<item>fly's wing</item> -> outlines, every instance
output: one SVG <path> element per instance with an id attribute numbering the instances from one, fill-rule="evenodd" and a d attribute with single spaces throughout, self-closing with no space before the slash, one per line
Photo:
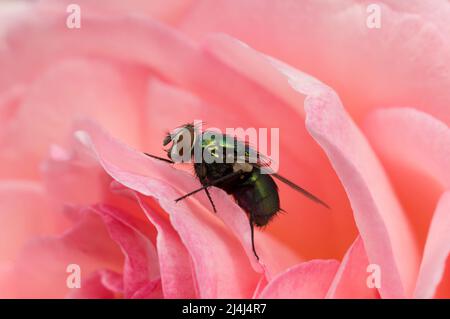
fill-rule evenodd
<path id="1" fill-rule="evenodd" d="M 252 164 L 254 166 L 260 168 L 269 168 L 272 162 L 270 158 L 266 156 L 259 152 L 247 142 L 241 141 L 235 138 L 234 146 L 237 150 L 241 150 L 237 157 L 239 159 L 243 162 Z"/>
<path id="2" fill-rule="evenodd" d="M 259 168 L 269 174 L 276 179 L 292 188 L 313 201 L 326 207 L 330 209 L 329 205 L 328 205 L 323 201 L 314 195 L 303 188 L 294 183 L 288 179 L 275 172 L 270 168 L 271 160 L 270 158 L 258 152 L 247 145 L 249 152 L 255 154 L 256 160 L 254 163 L 250 162 L 254 166 Z"/>
<path id="3" fill-rule="evenodd" d="M 212 156 L 218 157 L 217 155 L 222 153 L 224 162 L 231 164 L 234 163 L 248 163 L 255 164 L 259 167 L 270 166 L 270 159 L 257 152 L 246 142 L 240 141 L 236 137 L 224 134 L 217 134 L 212 138 L 213 135 L 207 135 L 213 133 L 207 130 L 203 136 L 202 147 L 211 154 L 211 152 L 216 151 Z"/>
<path id="4" fill-rule="evenodd" d="M 297 185 L 291 181 L 284 177 L 276 173 L 274 173 L 270 175 L 274 177 L 278 180 L 284 183 L 313 201 L 317 203 L 322 205 L 330 210 L 330 206 L 320 199 L 314 195 L 303 188 Z"/>
<path id="5" fill-rule="evenodd" d="M 223 135 L 221 139 L 219 139 L 220 147 L 228 150 L 233 149 L 233 152 L 228 152 L 233 155 L 232 162 L 237 162 L 239 161 L 249 163 L 254 166 L 269 174 L 281 182 L 287 185 L 313 201 L 326 207 L 331 208 L 326 203 L 311 193 L 286 178 L 275 172 L 270 168 L 271 160 L 270 158 L 258 152 L 251 146 L 247 142 L 241 141 L 234 137 Z"/>

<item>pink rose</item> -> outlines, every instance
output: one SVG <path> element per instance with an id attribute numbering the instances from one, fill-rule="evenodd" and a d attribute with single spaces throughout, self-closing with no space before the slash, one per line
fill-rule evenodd
<path id="1" fill-rule="evenodd" d="M 76 1 L 81 11 L 80 29 L 67 27 L 67 5 L 74 1 L 48 0 L 36 4 L 0 5 L 0 287 L 0 297 L 87 298 L 410 298 L 450 297 L 450 63 L 450 4 L 446 1 L 385 1 L 381 4 L 380 29 L 366 26 L 370 1 L 252 1 L 228 0 L 204 1 Z M 260 262 L 253 255 L 247 217 L 230 196 L 215 188 L 211 190 L 218 212 L 215 216 L 203 192 L 176 204 L 173 199 L 200 186 L 192 174 L 145 156 L 142 151 L 164 156 L 161 143 L 166 131 L 198 118 L 215 127 L 280 127 L 280 173 L 322 198 L 333 208 L 329 211 L 280 184 L 281 207 L 288 212 L 279 216 L 265 230 L 255 233 Z"/>

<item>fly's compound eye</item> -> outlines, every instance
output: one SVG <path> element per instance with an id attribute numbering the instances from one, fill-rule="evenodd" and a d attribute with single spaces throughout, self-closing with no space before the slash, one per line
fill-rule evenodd
<path id="1" fill-rule="evenodd" d="M 195 134 L 193 137 L 192 131 L 187 128 L 182 128 L 176 132 L 171 138 L 173 144 L 170 150 L 170 157 L 176 162 L 186 162 L 190 161 L 195 139 Z"/>
<path id="2" fill-rule="evenodd" d="M 167 146 L 172 140 L 172 136 L 169 134 L 167 134 L 163 141 L 163 146 Z"/>

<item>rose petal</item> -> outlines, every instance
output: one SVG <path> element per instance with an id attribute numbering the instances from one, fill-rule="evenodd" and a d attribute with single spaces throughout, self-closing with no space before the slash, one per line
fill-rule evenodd
<path id="1" fill-rule="evenodd" d="M 450 278 L 444 275 L 446 267 L 448 268 L 448 259 L 450 255 L 450 219 L 449 215 L 450 207 L 450 192 L 448 191 L 442 195 L 435 212 L 431 223 L 418 278 L 414 295 L 417 298 L 434 298 L 439 283 Z M 447 299 L 450 295 L 450 290 L 446 290 L 446 297 L 443 293 L 441 296 Z"/>
<path id="2" fill-rule="evenodd" d="M 376 288 L 370 288 L 367 284 L 367 279 L 371 273 L 366 272 L 369 265 L 363 241 L 359 235 L 344 257 L 336 274 L 329 290 L 327 294 L 327 298 L 362 298 L 366 299 L 371 298 L 380 298 Z"/>
<path id="3" fill-rule="evenodd" d="M 161 281 L 162 280 L 158 279 L 153 281 L 150 284 L 143 287 L 133 295 L 132 299 L 162 299 L 163 295 Z"/>
<path id="4" fill-rule="evenodd" d="M 28 90 L 21 102 L 19 108 L 3 130 L 1 155 L 3 176 L 26 177 L 38 177 L 39 169 L 38 163 L 43 159 L 50 143 L 63 143 L 71 127 L 73 119 L 82 116 L 96 117 L 100 122 L 132 145 L 139 145 L 139 94 L 140 90 L 139 83 L 142 79 L 142 75 L 137 71 L 125 69 L 119 69 L 109 63 L 82 59 L 74 59 L 57 63 L 39 77 Z M 127 130 L 122 127 L 125 121 L 128 126 Z"/>
<path id="5" fill-rule="evenodd" d="M 1 228 L 0 235 L 0 261 L 13 261 L 24 244 L 29 240 L 37 236 L 44 235 L 54 235 L 62 232 L 67 225 L 67 222 L 62 215 L 54 213 L 50 201 L 46 198 L 44 189 L 38 183 L 23 181 L 10 181 L 4 180 L 0 182 L 0 224 Z"/>
<path id="6" fill-rule="evenodd" d="M 185 11 L 189 8 L 192 3 L 190 0 L 168 0 L 160 1 L 130 0 L 125 3 L 125 2 L 118 0 L 98 0 L 94 2 L 87 0 L 79 0 L 76 4 L 82 8 L 82 15 L 86 12 L 90 14 L 113 15 L 144 15 L 169 23 L 173 24 L 177 23 Z M 74 2 L 70 0 L 46 0 L 39 3 L 46 10 L 50 9 L 61 12 L 65 12 L 69 4 Z"/>
<path id="7" fill-rule="evenodd" d="M 420 246 L 424 247 L 427 236 L 429 226 L 438 200 L 444 190 L 450 188 L 450 137 L 450 131 L 448 126 L 429 115 L 411 108 L 395 108 L 387 110 L 379 110 L 369 114 L 364 126 L 364 130 L 369 140 L 382 161 L 392 181 L 396 191 L 411 221 L 418 236 Z M 420 194 L 420 196 L 411 196 L 412 193 Z"/>
<path id="8" fill-rule="evenodd" d="M 268 285 L 269 281 L 268 281 L 266 276 L 262 276 L 259 281 L 252 297 L 252 299 L 256 299 L 260 295 L 267 285 Z"/>
<path id="9" fill-rule="evenodd" d="M 114 291 L 110 290 L 104 283 L 105 271 L 97 271 L 92 274 L 85 280 L 81 284 L 81 288 L 77 289 L 72 289 L 66 297 L 73 299 L 113 299 L 115 296 Z M 114 274 L 118 277 L 118 279 L 122 280 L 122 276 L 118 274 Z"/>
<path id="10" fill-rule="evenodd" d="M 436 292 L 434 296 L 434 298 L 441 299 L 443 298 L 448 299 L 450 298 L 450 257 L 448 257 L 446 262 L 445 265 L 444 274 L 443 272 L 442 278 L 439 284 L 436 288 Z"/>
<path id="11" fill-rule="evenodd" d="M 4 72 L 0 75 L 0 88 L 6 88 L 22 83 L 27 83 L 33 79 L 32 74 L 39 74 L 44 72 L 57 61 L 70 59 L 74 56 L 90 56 L 101 57 L 109 61 L 114 61 L 132 66 L 139 65 L 144 65 L 153 69 L 159 74 L 177 83 L 184 80 L 187 74 L 195 71 L 200 61 L 196 61 L 195 44 L 174 30 L 157 22 L 143 16 L 101 16 L 87 12 L 83 12 L 83 27 L 75 31 L 66 27 L 67 12 L 48 12 L 34 11 L 29 15 L 23 17 L 23 21 L 8 33 L 6 41 L 8 47 L 0 52 L 0 66 Z M 134 92 L 143 88 L 129 80 L 139 80 L 134 72 L 143 71 L 143 75 L 147 75 L 149 71 L 130 69 L 131 74 L 124 74 L 123 78 Z M 35 49 L 39 49 L 39 55 L 35 54 Z M 48 44 L 45 46 L 38 45 L 44 42 Z M 12 60 L 17 62 L 11 65 Z M 9 72 L 9 76 L 4 75 Z"/>
<path id="12" fill-rule="evenodd" d="M 107 291 L 118 291 L 123 292 L 125 298 L 137 297 L 141 298 L 160 297 L 159 272 L 158 261 L 155 249 L 149 240 L 138 229 L 136 225 L 137 221 L 113 208 L 104 206 L 98 206 L 88 211 L 84 212 L 84 216 L 77 225 L 62 237 L 49 237 L 35 240 L 25 248 L 14 268 L 14 282 L 17 289 L 17 296 L 26 298 L 35 297 L 60 298 L 64 295 L 75 298 L 96 293 L 111 296 Z M 82 281 L 87 284 L 86 289 L 78 292 L 71 291 L 66 285 L 66 280 L 69 275 L 65 270 L 69 264 L 77 264 L 80 268 L 82 278 L 88 278 Z M 122 252 L 125 257 L 125 262 L 123 268 L 123 288 L 117 286 L 117 279 L 111 277 L 110 273 L 103 274 L 101 286 L 95 276 L 95 272 L 103 268 L 118 272 L 122 267 Z M 118 243 L 121 249 L 121 254 L 114 242 Z M 101 221 L 92 211 L 102 217 Z"/>
<path id="13" fill-rule="evenodd" d="M 388 158 L 397 158 L 404 164 L 425 171 L 446 188 L 450 188 L 450 172 L 448 168 L 450 165 L 450 130 L 447 125 L 437 120 L 428 114 L 409 108 L 395 108 L 393 109 L 376 111 L 369 115 L 365 127 L 365 131 L 369 139 L 379 153 Z M 389 140 L 389 144 L 384 142 Z"/>
<path id="14" fill-rule="evenodd" d="M 101 276 L 101 280 L 104 287 L 115 293 L 123 293 L 123 276 L 120 274 L 113 271 L 107 270 L 99 270 L 98 272 Z"/>
<path id="15" fill-rule="evenodd" d="M 88 145 L 93 148 L 99 161 L 108 173 L 120 183 L 147 196 L 151 196 L 158 200 L 160 206 L 170 214 L 171 223 L 179 234 L 192 258 L 199 289 L 199 297 L 251 297 L 259 276 L 252 269 L 246 253 L 237 239 L 223 224 L 204 208 L 208 204 L 205 196 L 197 197 L 202 205 L 199 205 L 192 200 L 175 203 L 174 199 L 187 191 L 198 187 L 198 183 L 189 174 L 175 169 L 165 163 L 153 160 L 124 146 L 106 135 L 96 126 L 92 123 L 85 121 L 78 125 L 79 130 L 76 135 Z M 222 191 L 213 190 L 212 194 L 220 214 L 230 220 L 234 219 L 233 223 L 243 229 L 247 227 L 249 233 L 249 227 L 244 214 L 237 207 Z M 252 248 L 246 245 L 247 251 Z"/>
<path id="16" fill-rule="evenodd" d="M 145 198 L 141 195 L 122 186 L 122 189 L 116 189 L 122 193 L 126 193 L 133 197 L 139 204 L 149 219 L 155 226 L 158 232 L 157 237 L 157 252 L 159 257 L 161 273 L 161 281 L 163 294 L 165 298 L 196 298 L 196 289 L 192 275 L 193 271 L 192 266 L 192 262 L 188 253 L 179 236 L 170 223 L 170 221 L 164 218 L 162 210 L 155 201 Z"/>
<path id="17" fill-rule="evenodd" d="M 303 263 L 302 263 L 289 269 L 275 278 L 267 285 L 258 297 L 259 298 L 270 299 L 280 298 L 285 299 L 313 299 L 324 298 L 337 271 L 339 266 L 339 262 L 332 260 L 315 260 Z"/>
<path id="18" fill-rule="evenodd" d="M 2 43 L 2 39 L 4 35 L 13 24 L 26 12 L 31 9 L 29 3 L 25 1 L 11 1 L 7 2 L 1 2 L 0 21 L 1 21 L 0 28 L 0 47 L 5 44 Z"/>
<path id="19" fill-rule="evenodd" d="M 101 216 L 106 226 L 111 237 L 120 247 L 125 256 L 125 262 L 123 270 L 124 293 L 124 297 L 129 298 L 137 294 L 144 296 L 155 289 L 155 285 L 154 281 L 160 277 L 158 258 L 155 248 L 148 238 L 137 229 L 136 222 L 129 216 L 112 207 L 104 205 L 95 206 L 94 210 Z M 146 292 L 144 295 L 142 291 Z"/>
<path id="20" fill-rule="evenodd" d="M 280 62 L 274 61 L 274 66 L 286 75 L 289 82 L 297 91 L 308 96 L 305 101 L 306 119 L 307 129 L 323 148 L 329 157 L 347 192 L 352 204 L 355 220 L 363 239 L 370 262 L 380 265 L 384 274 L 382 286 L 380 292 L 383 297 L 401 297 L 405 292 L 408 296 L 412 291 L 419 262 L 417 248 L 408 222 L 395 196 L 384 172 L 374 153 L 361 133 L 345 111 L 335 93 L 325 86 L 321 86 L 300 72 L 295 70 Z"/>
<path id="21" fill-rule="evenodd" d="M 81 272 L 81 279 L 86 278 L 91 274 L 99 269 L 108 269 L 119 272 L 123 264 L 123 255 L 115 243 L 111 240 L 102 220 L 96 215 L 92 213 L 86 213 L 82 219 L 71 229 L 62 236 L 58 237 L 47 237 L 36 239 L 26 245 L 16 262 L 12 276 L 16 290 L 15 298 L 61 298 L 67 295 L 70 290 L 65 282 L 70 274 L 66 272 L 67 267 L 72 264 L 79 265 Z"/>
<path id="22" fill-rule="evenodd" d="M 135 201 L 127 199 L 114 193 L 111 189 L 112 179 L 79 141 L 74 139 L 71 144 L 70 152 L 60 147 L 52 145 L 49 158 L 41 165 L 43 173 L 43 178 L 48 197 L 62 210 L 66 213 L 70 212 L 72 217 L 76 217 L 78 211 L 85 207 L 100 203 L 104 203 L 126 212 L 127 214 L 136 219 L 136 225 L 143 234 L 144 232 L 153 243 L 157 234 L 155 228 L 150 225 L 145 215 L 140 207 Z"/>
<path id="23" fill-rule="evenodd" d="M 285 1 L 279 2 L 254 0 L 244 2 L 237 0 L 220 0 L 216 1 L 197 1 L 180 25 L 181 30 L 198 40 L 213 32 L 222 32 L 244 41 L 257 49 L 289 63 L 298 69 L 315 76 L 335 89 L 356 121 L 364 117 L 367 111 L 381 106 L 412 105 L 431 114 L 446 123 L 450 123 L 450 93 L 447 89 L 450 85 L 449 68 L 450 46 L 447 40 L 450 7 L 447 1 L 412 1 L 389 1 L 385 3 L 376 3 L 381 11 L 381 28 L 372 29 L 366 25 L 373 11 L 367 12 L 371 1 Z"/>
<path id="24" fill-rule="evenodd" d="M 255 231 L 255 243 L 260 260 L 264 260 L 266 279 L 271 280 L 278 274 L 283 272 L 289 268 L 304 261 L 305 260 L 277 239 L 267 232 L 261 231 Z"/>
<path id="25" fill-rule="evenodd" d="M 25 91 L 25 86 L 17 85 L 10 88 L 10 89 L 0 93 L 0 124 L 2 129 L 0 129 L 0 139 L 3 139 L 5 137 L 3 135 L 6 133 L 4 128 L 6 127 L 8 123 L 15 114 L 19 108 L 21 99 Z"/>
<path id="26" fill-rule="evenodd" d="M 11 263 L 6 263 L 2 262 L 1 264 L 0 262 L 0 298 L 5 299 L 14 298 L 16 294 L 16 288 L 14 284 L 13 280 L 11 280 L 11 275 L 13 272 L 13 264 Z"/>
<path id="27" fill-rule="evenodd" d="M 54 145 L 50 150 L 50 154 L 49 158 L 45 160 L 41 166 L 43 177 L 43 181 L 49 196 L 62 205 L 83 206 L 89 206 L 103 201 L 107 189 L 111 181 L 98 164 L 95 162 L 80 158 L 76 154 L 67 152 L 65 149 L 58 148 L 59 153 L 63 153 L 62 158 L 58 158 L 55 154 L 56 148 Z"/>
<path id="28" fill-rule="evenodd" d="M 417 249 L 407 220 L 392 192 L 391 188 L 382 169 L 375 156 L 362 135 L 351 121 L 333 92 L 318 81 L 275 60 L 266 58 L 275 70 L 286 77 L 292 88 L 304 96 L 308 96 L 305 101 L 307 117 L 307 127 L 311 134 L 326 150 L 350 197 L 356 215 L 355 218 L 365 242 L 371 262 L 382 265 L 383 273 L 388 273 L 389 279 L 384 277 L 391 286 L 384 285 L 385 293 L 402 296 L 402 284 L 398 279 L 397 265 L 400 269 L 403 283 L 408 293 L 412 291 L 416 272 L 418 267 Z M 336 157 L 337 152 L 352 164 L 345 169 Z M 362 189 L 366 189 L 366 199 L 362 200 L 360 193 Z M 364 212 L 369 212 L 367 205 L 372 206 L 370 215 L 359 216 Z M 362 178 L 357 187 L 355 183 L 357 174 Z M 327 137 L 331 143 L 325 143 L 323 138 L 318 135 Z M 366 208 L 356 208 L 355 201 Z M 374 228 L 373 224 L 380 224 L 380 228 Z M 334 150 L 330 150 L 332 144 L 336 144 Z M 383 254 L 379 255 L 380 250 L 377 246 L 382 248 Z M 352 166 L 356 166 L 359 170 L 354 170 Z M 360 194 L 352 193 L 357 190 Z M 392 249 L 389 240 L 393 243 Z M 395 250 L 393 255 L 391 249 Z"/>
<path id="29" fill-rule="evenodd" d="M 270 126 L 286 127 L 278 117 L 287 118 L 278 111 L 278 106 L 286 107 L 285 101 L 245 78 L 238 72 L 232 70 L 209 51 L 204 49 L 200 50 L 190 41 L 178 33 L 154 22 L 141 19 L 108 19 L 100 20 L 84 15 L 82 28 L 75 33 L 58 27 L 60 22 L 64 20 L 62 16 L 50 17 L 45 24 L 29 19 L 28 25 L 11 34 L 11 46 L 29 47 L 31 38 L 44 42 L 43 35 L 46 43 L 59 43 L 59 47 L 69 45 L 80 54 L 88 53 L 146 66 L 155 70 L 169 81 L 189 90 L 210 104 L 232 111 L 229 105 L 234 106 L 242 119 L 253 117 L 259 113 L 257 107 L 274 110 L 274 115 L 280 114 Z M 345 194 L 325 156 L 320 156 L 320 162 L 327 166 L 326 170 L 315 170 L 303 164 L 304 169 L 298 171 L 298 158 L 293 158 L 283 151 L 283 160 L 289 160 L 284 169 L 296 176 L 289 176 L 316 194 L 318 189 L 326 188 L 327 192 L 332 192 L 333 206 L 338 207 L 346 214 L 347 218 L 325 217 L 324 211 L 316 205 L 292 192 L 283 195 L 283 202 L 287 203 L 283 208 L 291 212 L 289 218 L 303 214 L 294 221 L 286 218 L 276 220 L 270 230 L 279 238 L 295 247 L 304 257 L 331 256 L 341 256 L 356 234 L 348 201 L 343 201 Z M 53 46 L 47 46 L 40 55 L 51 61 L 66 54 Z M 316 153 L 309 152 L 309 148 L 305 148 L 306 153 L 300 155 L 312 162 Z M 267 120 L 262 123 L 249 122 L 245 127 L 267 127 Z M 15 60 L 21 60 L 19 64 L 25 68 L 30 58 L 15 56 Z M 289 203 L 294 203 L 294 197 L 302 202 L 302 210 L 298 212 L 298 206 Z M 319 149 L 308 136 L 308 144 L 320 154 Z M 301 231 L 294 231 L 293 225 L 303 225 Z M 298 123 L 289 121 L 289 127 L 296 129 Z M 281 184 L 280 191 L 284 194 L 287 187 Z M 307 136 L 306 130 L 299 130 L 302 136 Z M 343 238 L 342 242 L 337 242 L 331 238 Z M 310 222 L 300 224 L 299 219 Z M 337 236 L 329 236 L 333 231 Z M 118 48 L 117 43 L 125 44 Z M 21 72 L 15 70 L 19 77 Z M 296 233 L 295 237 L 287 236 Z M 293 144 L 286 141 L 285 145 Z M 329 183 L 330 175 L 333 182 Z M 300 175 L 306 178 L 299 179 Z"/>
<path id="30" fill-rule="evenodd" d="M 210 37 L 202 47 L 202 55 L 206 65 L 200 69 L 215 70 L 214 74 L 205 72 L 191 76 L 188 83 L 192 86 L 198 82 L 203 84 L 192 88 L 196 95 L 153 80 L 150 85 L 148 116 L 153 124 L 149 126 L 149 136 L 162 136 L 161 132 L 177 126 L 193 119 L 200 119 L 214 127 L 218 125 L 221 130 L 230 127 L 258 128 L 263 127 L 277 127 L 281 129 L 280 150 L 281 174 L 285 175 L 325 200 L 335 209 L 344 212 L 339 218 L 333 214 L 329 214 L 320 206 L 301 196 L 280 182 L 281 205 L 289 214 L 275 220 L 267 230 L 305 257 L 331 256 L 340 257 L 354 238 L 356 232 L 350 207 L 343 188 L 324 153 L 307 132 L 303 125 L 298 125 L 296 118 L 303 123 L 304 117 L 303 102 L 304 96 L 295 91 L 286 81 L 284 75 L 273 67 L 266 57 L 229 37 L 216 35 Z M 224 83 L 236 83 L 236 89 L 224 84 L 216 87 L 215 77 L 220 77 Z M 150 145 L 156 154 L 160 154 L 160 141 Z M 292 143 L 289 136 L 296 136 L 296 143 Z M 236 92 L 230 97 L 230 91 Z M 261 114 L 260 109 L 266 110 Z M 265 115 L 270 114 L 269 120 Z M 224 114 L 222 109 L 227 110 Z"/>

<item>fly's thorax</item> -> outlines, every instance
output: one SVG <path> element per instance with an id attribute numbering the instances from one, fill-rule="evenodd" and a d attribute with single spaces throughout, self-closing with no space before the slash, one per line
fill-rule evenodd
<path id="1" fill-rule="evenodd" d="M 224 163 L 224 158 L 223 153 L 224 149 L 223 144 L 221 141 L 223 137 L 222 134 L 214 131 L 206 131 L 201 134 L 200 149 L 201 147 L 201 154 L 196 154 L 195 159 L 196 161 L 200 160 L 205 163 L 209 164 L 216 163 Z"/>
<path id="2" fill-rule="evenodd" d="M 202 150 L 200 159 L 200 154 L 196 154 L 195 159 L 197 160 L 201 160 L 209 164 L 212 163 L 222 163 L 233 164 L 237 162 L 242 163 L 248 163 L 250 159 L 257 157 L 251 155 L 252 151 L 246 144 L 238 141 L 235 137 L 213 131 L 206 131 L 202 133 L 200 146 Z"/>

